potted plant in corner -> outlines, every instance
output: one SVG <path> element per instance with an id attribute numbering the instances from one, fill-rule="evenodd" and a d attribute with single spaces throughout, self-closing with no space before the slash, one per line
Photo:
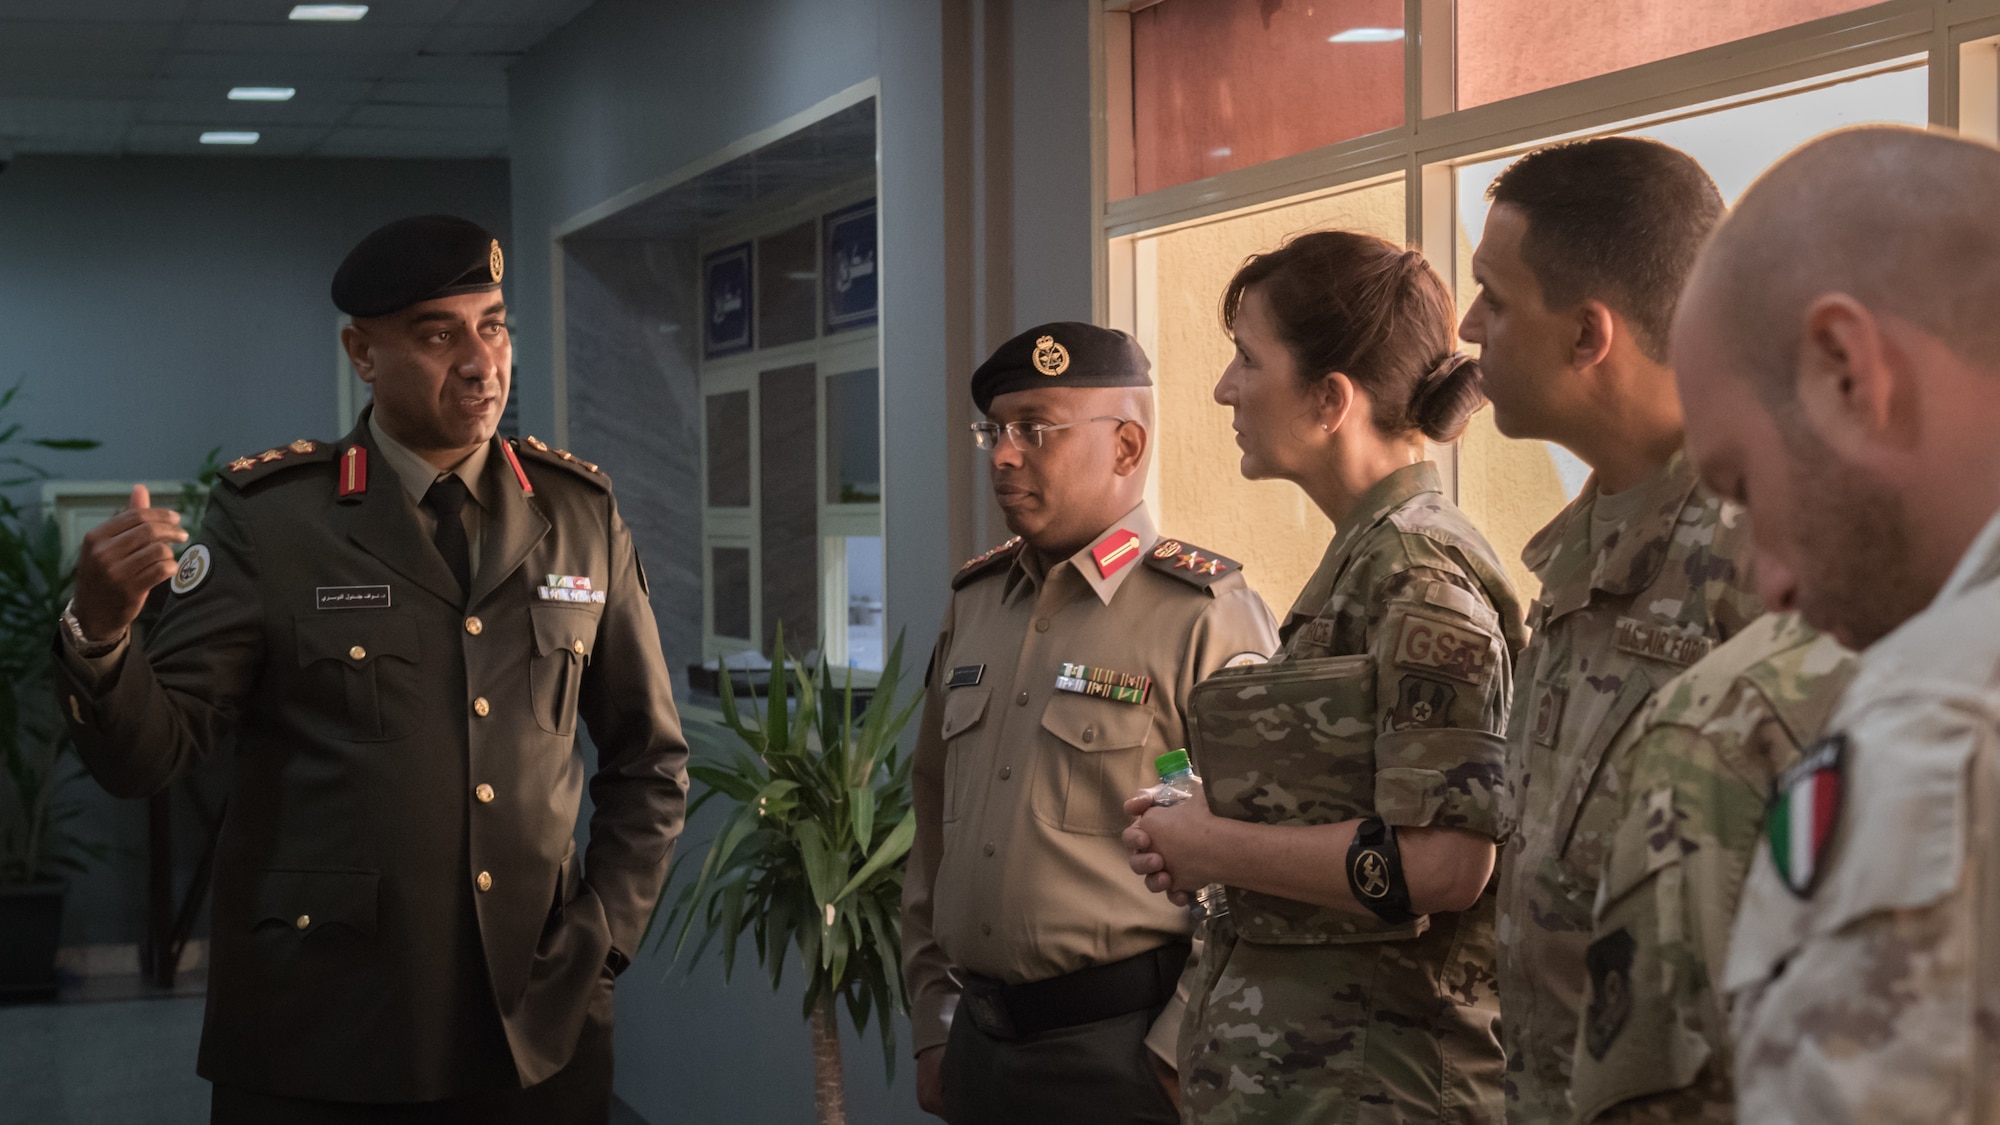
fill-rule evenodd
<path id="1" fill-rule="evenodd" d="M 690 774 L 705 787 L 689 814 L 719 796 L 736 806 L 715 836 L 694 880 L 676 897 L 655 947 L 672 937 L 677 959 L 697 924 L 702 929 L 691 962 L 714 942 L 720 945 L 727 980 L 742 933 L 751 931 L 758 958 L 778 988 L 794 949 L 806 975 L 803 1014 L 810 1024 L 816 1110 L 819 1125 L 846 1125 L 837 1004 L 844 1003 L 858 1032 L 877 1020 L 888 1072 L 894 1071 L 894 1015 L 908 1008 L 901 981 L 900 914 L 902 863 L 916 832 L 910 794 L 910 759 L 899 754 L 896 742 L 922 696 L 899 710 L 896 701 L 902 646 L 900 638 L 888 658 L 879 686 L 857 717 L 851 683 L 838 690 L 824 661 L 815 673 L 787 664 L 780 631 L 770 660 L 774 669 L 792 668 L 792 675 L 773 674 L 763 713 L 741 714 L 729 676 L 719 677 L 724 726 L 734 739 L 714 738 L 709 760 L 690 766 Z"/>
<path id="2" fill-rule="evenodd" d="M 68 598 L 74 569 L 65 563 L 56 521 L 0 492 L 0 1001 L 53 996 L 57 985 L 54 964 L 66 888 L 60 873 L 84 870 L 84 859 L 103 860 L 105 848 L 76 836 L 69 828 L 83 807 L 64 792 L 83 772 L 72 756 L 67 729 L 56 710 L 50 670 L 51 645 L 59 615 Z M 0 491 L 47 477 L 47 473 L 4 448 L 20 440 L 20 424 L 6 422 L 6 411 L 19 391 L 18 383 L 0 396 Z M 98 443 L 74 439 L 34 439 L 26 444 L 57 450 L 89 449 Z"/>

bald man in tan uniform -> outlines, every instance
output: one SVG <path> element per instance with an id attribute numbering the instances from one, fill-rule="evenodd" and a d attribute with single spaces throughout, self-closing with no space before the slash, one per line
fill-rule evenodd
<path id="1" fill-rule="evenodd" d="M 1860 653 L 1859 669 L 1820 736 L 1778 780 L 1733 930 L 1722 984 L 1733 998 L 1738 1120 L 1748 1125 L 1967 1125 L 2000 1121 L 2000 630 L 2000 322 L 1992 313 L 2000 299 L 2000 148 L 1940 134 L 1876 126 L 1836 133 L 1799 149 L 1758 180 L 1703 253 L 1674 329 L 1673 348 L 1687 412 L 1689 451 L 1712 486 L 1750 506 L 1759 584 L 1774 608 L 1791 608 Z"/>
<path id="2" fill-rule="evenodd" d="M 1186 745 L 1184 702 L 1193 685 L 1227 663 L 1260 661 L 1276 648 L 1275 622 L 1234 561 L 1157 532 L 1142 503 L 1152 409 L 1146 358 L 1129 336 L 1084 324 L 1058 323 L 1031 329 L 1002 346 L 973 377 L 974 400 L 991 420 L 974 428 L 979 446 L 991 450 L 994 493 L 1017 537 L 969 563 L 957 574 L 930 670 L 914 768 L 918 830 L 905 881 L 903 934 L 922 1107 L 956 1124 L 1174 1122 L 1178 1113 L 1144 1040 L 1170 1000 L 1187 952 L 1193 919 L 1131 875 L 1121 840 L 1124 799 L 1156 781 L 1154 757 Z"/>

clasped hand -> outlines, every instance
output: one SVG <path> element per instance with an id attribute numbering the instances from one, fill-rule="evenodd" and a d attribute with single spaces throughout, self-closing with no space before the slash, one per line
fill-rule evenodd
<path id="1" fill-rule="evenodd" d="M 1121 835 L 1131 854 L 1127 860 L 1134 873 L 1143 877 L 1149 890 L 1166 893 L 1178 905 L 1188 905 L 1193 892 L 1221 878 L 1213 866 L 1220 853 L 1216 836 L 1222 821 L 1209 811 L 1203 790 L 1196 784 L 1192 798 L 1167 806 L 1157 805 L 1149 792 L 1138 793 L 1124 804 L 1124 811 L 1136 819 Z"/>

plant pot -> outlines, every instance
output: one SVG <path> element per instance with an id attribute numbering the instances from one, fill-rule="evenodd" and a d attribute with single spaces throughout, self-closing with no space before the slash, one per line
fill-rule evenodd
<path id="1" fill-rule="evenodd" d="M 0 1003 L 45 1000 L 54 997 L 57 991 L 55 960 L 60 936 L 66 883 L 59 881 L 0 886 Z"/>

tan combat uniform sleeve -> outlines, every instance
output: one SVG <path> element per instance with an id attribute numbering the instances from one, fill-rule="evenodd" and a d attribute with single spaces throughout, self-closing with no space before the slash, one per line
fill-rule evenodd
<path id="1" fill-rule="evenodd" d="M 1839 812 L 1813 884 L 1802 897 L 1782 885 L 1768 841 L 1760 846 L 1730 948 L 1728 984 L 1734 996 L 1739 1120 L 1767 1125 L 1941 1125 L 1999 1120 L 2000 1074 L 1994 1070 L 2000 1027 L 2000 823 L 2000 737 L 1987 710 L 1922 697 L 1863 713 L 1849 728 Z"/>
<path id="2" fill-rule="evenodd" d="M 934 649 L 925 679 L 925 700 L 918 728 L 912 767 L 913 804 L 917 828 L 907 862 L 903 889 L 901 934 L 905 988 L 909 999 L 914 1055 L 945 1044 L 958 997 L 958 988 L 949 975 L 949 963 L 935 940 L 932 922 L 935 884 L 943 846 L 942 823 L 946 748 L 941 732 L 946 674 L 939 664 L 947 658 L 952 635 L 951 610 Z"/>
<path id="3" fill-rule="evenodd" d="M 1277 651 L 1278 642 L 1275 619 L 1261 597 L 1246 586 L 1239 584 L 1218 593 L 1215 604 L 1200 618 L 1191 641 L 1180 698 L 1185 699 L 1192 686 L 1239 657 L 1252 656 L 1265 659 Z M 1177 1066 L 1179 1038 L 1188 999 L 1200 961 L 1199 954 L 1203 931 L 1198 930 L 1195 939 L 1195 955 L 1191 955 L 1175 992 L 1153 1024 L 1146 1039 L 1146 1046 L 1168 1066 Z"/>
<path id="4" fill-rule="evenodd" d="M 1457 828 L 1497 838 L 1505 751 L 1504 732 L 1511 691 L 1510 661 L 1496 613 L 1484 599 L 1440 575 L 1425 581 L 1420 572 L 1406 572 L 1369 635 L 1369 649 L 1377 668 L 1376 813 L 1390 826 Z"/>

